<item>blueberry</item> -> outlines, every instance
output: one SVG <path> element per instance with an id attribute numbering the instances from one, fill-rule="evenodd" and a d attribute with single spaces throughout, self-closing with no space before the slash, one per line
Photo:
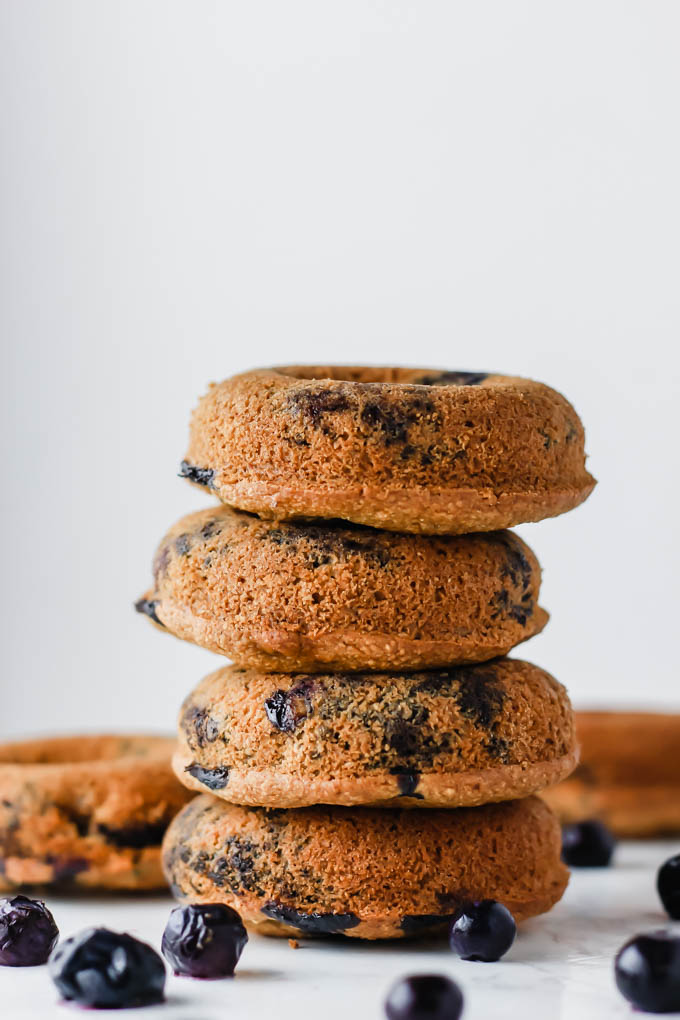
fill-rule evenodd
<path id="1" fill-rule="evenodd" d="M 674 1012 L 680 1010 L 680 937 L 669 932 L 659 931 L 636 936 L 626 943 L 615 958 L 615 978 L 617 986 L 622 995 L 637 1008 L 647 1012 Z"/>
<path id="2" fill-rule="evenodd" d="M 562 860 L 571 867 L 607 867 L 610 863 L 616 845 L 616 841 L 610 831 L 597 819 L 564 826 L 562 832 Z"/>
<path id="3" fill-rule="evenodd" d="M 416 975 L 401 979 L 390 990 L 385 1003 L 385 1012 L 388 1020 L 457 1020 L 461 1016 L 463 1005 L 463 997 L 458 985 L 443 975 Z"/>
<path id="4" fill-rule="evenodd" d="M 487 899 L 466 904 L 457 911 L 452 920 L 449 932 L 449 941 L 452 950 L 465 960 L 491 962 L 499 960 L 510 948 L 516 936 L 516 923 L 510 911 L 499 902 Z"/>
<path id="5" fill-rule="evenodd" d="M 164 998 L 165 967 L 161 958 L 153 948 L 127 934 L 113 932 L 103 928 L 85 930 L 59 944 L 48 961 L 50 974 L 63 998 L 74 1001 L 80 1005 L 99 1008 L 119 1008 L 139 1006 L 162 1002 Z"/>
<path id="6" fill-rule="evenodd" d="M 45 964 L 59 936 L 59 931 L 51 913 L 42 901 L 29 899 L 21 894 L 0 900 L 0 966 L 31 966 Z"/>
<path id="7" fill-rule="evenodd" d="M 218 978 L 232 975 L 248 938 L 246 930 L 238 913 L 228 906 L 220 904 L 191 904 L 183 907 L 177 907 L 171 913 L 162 938 L 162 952 L 176 974 L 183 974 L 198 978 Z"/>
<path id="8" fill-rule="evenodd" d="M 657 880 L 657 889 L 664 908 L 672 919 L 680 921 L 680 854 L 668 859 L 658 871 Z"/>

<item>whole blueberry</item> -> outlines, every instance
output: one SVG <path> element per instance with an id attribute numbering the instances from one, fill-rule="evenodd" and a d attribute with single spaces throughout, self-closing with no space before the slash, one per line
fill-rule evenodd
<path id="1" fill-rule="evenodd" d="M 401 979 L 390 990 L 385 1003 L 385 1012 L 388 1020 L 457 1020 L 461 1015 L 463 1007 L 463 996 L 458 985 L 443 975 L 416 975 Z"/>
<path id="2" fill-rule="evenodd" d="M 669 932 L 660 931 L 635 936 L 622 947 L 615 959 L 615 978 L 618 989 L 627 1000 L 640 1010 L 658 1013 L 680 1011 L 680 937 Z"/>
<path id="3" fill-rule="evenodd" d="M 660 868 L 657 875 L 657 889 L 664 908 L 671 918 L 675 920 L 680 920 L 680 854 L 668 859 Z"/>
<path id="4" fill-rule="evenodd" d="M 610 863 L 616 845 L 616 841 L 610 831 L 600 822 L 595 819 L 574 824 L 565 825 L 562 830 L 562 860 L 571 867 L 607 867 Z"/>
<path id="5" fill-rule="evenodd" d="M 59 931 L 51 913 L 42 901 L 30 899 L 22 894 L 0 900 L 0 966 L 32 966 L 46 963 L 59 936 Z"/>
<path id="6" fill-rule="evenodd" d="M 103 928 L 90 928 L 60 943 L 49 959 L 49 972 L 63 998 L 85 1006 L 100 1008 L 119 1008 L 139 1006 L 162 1002 L 164 997 L 165 967 L 161 958 L 152 947 L 127 934 L 113 932 Z"/>
<path id="7" fill-rule="evenodd" d="M 171 913 L 162 938 L 162 951 L 175 973 L 200 978 L 218 978 L 232 975 L 248 938 L 246 930 L 238 913 L 228 906 L 220 904 L 191 904 L 175 908 Z"/>
<path id="8" fill-rule="evenodd" d="M 510 911 L 502 904 L 494 900 L 483 900 L 468 903 L 459 909 L 453 917 L 449 931 L 449 941 L 452 950 L 465 960 L 491 962 L 499 960 L 510 948 L 516 936 L 516 923 Z"/>

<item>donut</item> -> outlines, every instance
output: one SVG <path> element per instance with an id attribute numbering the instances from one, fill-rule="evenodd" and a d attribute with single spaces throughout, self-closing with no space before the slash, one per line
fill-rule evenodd
<path id="1" fill-rule="evenodd" d="M 556 818 L 539 798 L 454 810 L 415 811 L 391 809 L 319 807 L 284 810 L 234 806 L 204 794 L 185 807 L 168 829 L 163 846 L 164 869 L 174 895 L 182 901 L 197 903 L 225 903 L 238 911 L 247 926 L 264 934 L 288 936 L 337 934 L 366 939 L 431 935 L 443 929 L 461 902 L 489 898 L 502 901 L 518 921 L 546 911 L 562 896 L 569 874 L 560 859 L 560 831 Z"/>
<path id="2" fill-rule="evenodd" d="M 576 712 L 576 729 L 581 748 L 581 762 L 569 779 L 543 794 L 564 823 L 595 819 L 604 822 L 613 833 L 621 837 L 647 837 L 680 834 L 680 714 L 604 711 Z"/>
<path id="3" fill-rule="evenodd" d="M 455 534 L 494 530 L 555 516 L 578 506 L 590 493 L 596 482 L 585 469 L 584 431 L 576 411 L 561 394 L 539 382 L 492 373 L 443 371 L 393 367 L 289 366 L 247 372 L 211 386 L 193 413 L 188 449 L 179 474 L 214 493 L 226 504 L 270 518 L 339 518 L 383 529 L 429 534 Z"/>
<path id="4" fill-rule="evenodd" d="M 377 804 L 427 808 L 470 806 L 527 796 L 561 780 L 573 770 L 577 757 L 572 711 L 565 689 L 546 672 L 524 661 L 503 659 L 488 663 L 439 672 L 337 675 L 269 674 L 229 666 L 208 676 L 186 700 L 180 714 L 179 745 L 173 761 L 177 776 L 191 790 L 207 792 L 236 804 L 290 808 L 321 804 Z"/>
<path id="5" fill-rule="evenodd" d="M 90 735 L 30 740 L 0 745 L 0 890 L 32 885 L 81 886 L 105 889 L 143 890 L 165 888 L 160 857 L 160 843 L 170 820 L 191 796 L 177 781 L 169 765 L 174 743 L 170 738 L 151 736 Z"/>
<path id="6" fill-rule="evenodd" d="M 273 523 L 220 505 L 183 517 L 162 540 L 154 562 L 154 587 L 135 604 L 138 610 L 175 635 L 232 658 L 240 664 L 269 671 L 296 672 L 381 670 L 438 667 L 495 658 L 543 629 L 548 617 L 538 603 L 541 570 L 531 550 L 512 532 L 459 536 L 404 535 L 341 522 Z"/>

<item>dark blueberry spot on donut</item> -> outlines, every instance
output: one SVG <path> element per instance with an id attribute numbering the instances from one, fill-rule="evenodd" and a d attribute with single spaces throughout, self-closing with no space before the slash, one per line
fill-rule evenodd
<path id="1" fill-rule="evenodd" d="M 297 929 L 306 934 L 323 935 L 336 934 L 355 927 L 360 923 L 360 919 L 353 913 L 336 914 L 332 913 L 305 913 L 272 900 L 263 906 L 261 912 L 266 916 L 274 920 L 279 921 Z"/>
<path id="2" fill-rule="evenodd" d="M 66 806 L 62 806 L 60 810 L 71 825 L 75 827 L 78 836 L 83 837 L 88 835 L 90 830 L 90 816 L 81 812 Z"/>
<path id="3" fill-rule="evenodd" d="M 510 759 L 509 748 L 509 744 L 505 739 L 493 734 L 487 743 L 486 748 L 489 754 L 504 764 L 508 764 Z"/>
<path id="4" fill-rule="evenodd" d="M 164 627 L 164 625 L 157 615 L 156 610 L 158 604 L 158 600 L 150 600 L 145 598 L 141 598 L 134 603 L 134 607 L 137 612 L 148 616 L 157 624 L 162 627 Z"/>
<path id="5" fill-rule="evenodd" d="M 196 763 L 192 763 L 183 770 L 188 773 L 209 789 L 214 790 L 224 789 L 228 785 L 229 772 L 229 768 L 225 766 L 221 766 L 211 769 L 206 769 L 200 766 Z"/>
<path id="6" fill-rule="evenodd" d="M 217 521 L 213 519 L 206 522 L 200 530 L 200 535 L 203 540 L 208 540 L 216 535 L 220 534 L 221 529 Z"/>
<path id="7" fill-rule="evenodd" d="M 277 526 L 261 533 L 260 538 L 280 547 L 288 549 L 292 552 L 306 554 L 306 565 L 312 569 L 331 563 L 335 559 L 345 560 L 353 556 L 360 556 L 369 561 L 375 561 L 381 567 L 386 566 L 390 559 L 390 549 L 382 544 L 380 534 L 373 529 L 359 525 L 348 526 L 347 522 L 339 521 L 322 521 L 324 522 Z"/>
<path id="8" fill-rule="evenodd" d="M 401 717 L 387 719 L 385 725 L 385 738 L 389 746 L 399 757 L 406 758 L 417 754 L 422 748 L 422 728 L 429 716 L 429 710 L 423 706 L 417 706 L 412 719 L 408 720 Z"/>
<path id="9" fill-rule="evenodd" d="M 289 392 L 286 403 L 288 408 L 299 413 L 306 418 L 315 426 L 319 425 L 324 415 L 331 413 L 343 412 L 351 408 L 350 402 L 344 393 L 335 388 L 301 388 Z"/>
<path id="10" fill-rule="evenodd" d="M 212 858 L 206 853 L 197 854 L 189 863 L 190 869 L 199 874 L 205 874 L 210 881 L 219 888 L 229 888 L 233 893 L 252 892 L 258 895 L 264 895 L 259 886 L 256 869 L 259 850 L 257 844 L 246 838 L 234 836 L 226 839 L 223 849 L 224 853 Z"/>
<path id="11" fill-rule="evenodd" d="M 155 558 L 153 565 L 153 574 L 155 585 L 157 586 L 160 578 L 166 573 L 170 557 L 170 547 L 166 542 L 159 550 Z"/>
<path id="12" fill-rule="evenodd" d="M 180 465 L 179 476 L 188 480 L 196 484 L 211 488 L 215 474 L 214 470 L 206 468 L 202 468 L 192 465 L 184 459 Z"/>
<path id="13" fill-rule="evenodd" d="M 178 556 L 187 556 L 191 548 L 190 543 L 190 537 L 186 534 L 181 534 L 175 541 L 175 548 Z"/>
<path id="14" fill-rule="evenodd" d="M 443 372 L 425 374 L 414 381 L 419 385 L 436 385 L 444 386 L 449 385 L 464 386 L 475 386 L 480 384 L 488 377 L 489 373 L 483 372 L 457 371 L 441 371 Z"/>
<path id="15" fill-rule="evenodd" d="M 118 847 L 126 847 L 139 849 L 151 846 L 156 846 L 161 843 L 167 827 L 167 823 L 156 823 L 154 824 L 145 824 L 114 828 L 104 825 L 99 825 L 98 830 L 108 842 Z"/>
<path id="16" fill-rule="evenodd" d="M 369 402 L 364 405 L 360 413 L 360 420 L 372 430 L 380 429 L 384 434 L 386 445 L 398 442 L 405 442 L 408 435 L 409 421 L 401 414 L 388 406 L 382 406 L 377 403 Z"/>
<path id="17" fill-rule="evenodd" d="M 253 874 L 255 869 L 257 852 L 257 845 L 252 841 L 246 838 L 231 837 L 226 841 L 226 845 L 229 849 L 229 860 L 231 866 L 238 874 L 244 887 L 249 888 L 249 879 Z"/>
<path id="18" fill-rule="evenodd" d="M 452 916 L 451 914 L 419 914 L 417 915 L 407 915 L 403 917 L 400 923 L 400 927 L 407 937 L 412 936 L 420 935 L 430 931 L 434 932 L 448 925 Z"/>
<path id="19" fill-rule="evenodd" d="M 422 794 L 415 793 L 421 776 L 418 772 L 411 772 L 407 773 L 396 773 L 397 784 L 400 791 L 400 795 L 412 797 L 416 799 L 424 799 Z"/>
<path id="20" fill-rule="evenodd" d="M 502 710 L 504 702 L 504 692 L 498 683 L 493 670 L 473 669 L 463 669 L 457 671 L 456 675 L 460 682 L 457 697 L 458 705 L 463 716 L 482 729 L 489 729 Z"/>
<path id="21" fill-rule="evenodd" d="M 219 736 L 219 726 L 216 720 L 212 717 L 207 709 L 198 708 L 194 706 L 189 706 L 182 716 L 181 725 L 190 746 L 202 748 L 208 743 L 214 742 Z"/>
<path id="22" fill-rule="evenodd" d="M 74 879 L 77 875 L 88 870 L 89 866 L 88 861 L 81 857 L 55 857 L 49 854 L 46 858 L 47 864 L 52 867 L 55 881 L 67 883 Z"/>
<path id="23" fill-rule="evenodd" d="M 553 440 L 549 433 L 543 428 L 539 428 L 538 431 L 543 440 L 543 445 L 545 449 L 550 449 L 553 443 Z"/>
<path id="24" fill-rule="evenodd" d="M 368 400 L 363 404 L 359 416 L 361 423 L 369 429 L 372 435 L 378 433 L 386 446 L 403 443 L 407 444 L 404 449 L 410 451 L 407 457 L 416 452 L 416 448 L 407 442 L 410 426 L 415 424 L 425 415 L 433 415 L 435 408 L 431 401 L 416 394 L 403 392 L 399 405 L 386 400 Z M 400 456 L 404 457 L 403 449 Z M 431 426 L 437 423 L 432 421 Z"/>
<path id="25" fill-rule="evenodd" d="M 265 700 L 265 712 L 272 725 L 283 732 L 288 733 L 294 732 L 298 725 L 306 719 L 312 710 L 311 698 L 314 688 L 313 681 L 303 681 L 288 690 L 278 689 L 272 696 Z"/>
<path id="26" fill-rule="evenodd" d="M 495 536 L 495 540 L 500 540 L 506 550 L 506 560 L 501 572 L 501 577 L 509 577 L 513 585 L 520 586 L 525 592 L 529 589 L 533 576 L 532 567 L 519 542 L 512 534 L 502 533 Z"/>
<path id="27" fill-rule="evenodd" d="M 514 621 L 520 624 L 521 626 L 525 626 L 529 617 L 533 612 L 533 607 L 514 604 L 508 608 L 508 616 Z"/>

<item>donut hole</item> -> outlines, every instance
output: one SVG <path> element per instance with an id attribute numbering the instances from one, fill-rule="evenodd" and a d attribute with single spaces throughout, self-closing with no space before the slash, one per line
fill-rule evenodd
<path id="1" fill-rule="evenodd" d="M 120 737 L 113 735 L 85 735 L 70 737 L 37 739 L 0 745 L 0 763 L 22 765 L 57 765 L 72 764 L 91 761 L 108 761 L 128 757 L 145 757 L 152 753 L 168 749 L 168 738 L 143 736 L 133 737 Z"/>
<path id="2" fill-rule="evenodd" d="M 293 378 L 306 381 L 331 381 L 355 383 L 402 384 L 435 386 L 468 385 L 478 385 L 486 379 L 487 373 L 482 372 L 456 371 L 388 366 L 344 366 L 281 366 L 276 368 L 277 373 Z"/>

